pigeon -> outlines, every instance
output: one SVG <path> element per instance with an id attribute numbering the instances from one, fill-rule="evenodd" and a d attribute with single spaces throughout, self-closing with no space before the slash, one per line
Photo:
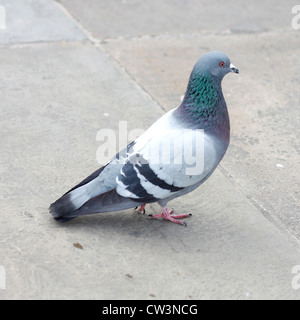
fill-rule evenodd
<path id="1" fill-rule="evenodd" d="M 167 209 L 168 202 L 194 190 L 208 179 L 222 159 L 228 147 L 230 139 L 230 122 L 226 103 L 222 92 L 221 83 L 224 76 L 230 72 L 239 73 L 238 69 L 231 63 L 227 55 L 218 51 L 212 51 L 202 56 L 196 63 L 191 73 L 184 97 L 180 105 L 166 113 L 153 124 L 144 133 L 122 150 L 107 163 L 86 178 L 50 205 L 49 210 L 56 221 L 65 222 L 82 215 L 117 211 L 140 207 L 139 212 L 145 212 L 145 204 L 157 202 L 162 207 L 162 214 L 152 215 L 153 219 L 162 218 L 181 225 L 187 225 L 182 219 L 190 216 L 190 214 L 185 214 L 174 215 L 172 210 Z"/>

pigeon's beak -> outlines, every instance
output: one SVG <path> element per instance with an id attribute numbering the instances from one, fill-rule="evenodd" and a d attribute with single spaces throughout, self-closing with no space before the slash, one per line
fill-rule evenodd
<path id="1" fill-rule="evenodd" d="M 235 73 L 239 74 L 239 69 L 238 69 L 232 64 L 230 64 L 230 70 Z"/>

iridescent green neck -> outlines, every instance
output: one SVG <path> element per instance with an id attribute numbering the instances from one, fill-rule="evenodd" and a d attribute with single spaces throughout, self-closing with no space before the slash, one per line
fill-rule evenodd
<path id="1" fill-rule="evenodd" d="M 213 76 L 209 74 L 204 73 L 200 75 L 198 74 L 194 75 L 192 74 L 189 82 L 185 96 L 182 105 L 184 105 L 186 110 L 189 114 L 195 120 L 199 120 L 204 121 L 216 116 L 217 110 L 217 103 L 219 99 L 219 95 L 222 94 L 220 81 L 217 81 Z"/>
<path id="2" fill-rule="evenodd" d="M 173 114 L 182 127 L 193 129 L 204 129 L 206 133 L 217 137 L 219 140 L 224 142 L 223 146 L 227 146 L 229 142 L 230 128 L 229 118 L 226 103 L 222 91 L 221 84 L 222 78 L 213 75 L 207 71 L 196 66 L 191 75 L 184 99 L 179 107 L 175 109 Z"/>

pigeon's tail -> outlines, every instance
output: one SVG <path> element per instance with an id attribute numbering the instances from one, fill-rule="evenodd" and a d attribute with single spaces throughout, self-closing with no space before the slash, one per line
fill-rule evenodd
<path id="1" fill-rule="evenodd" d="M 79 208 L 75 198 L 72 191 L 70 191 L 70 192 L 64 195 L 60 198 L 50 205 L 49 210 L 53 217 L 57 220 L 63 222 L 74 219 L 68 216 L 73 212 L 75 212 Z M 83 198 L 84 194 L 84 192 L 82 196 L 81 198 Z M 77 201 L 78 203 L 78 198 Z"/>
<path id="2" fill-rule="evenodd" d="M 66 193 L 60 198 L 50 205 L 49 210 L 52 215 L 57 221 L 64 222 L 68 221 L 80 215 L 122 210 L 138 206 L 140 203 L 131 199 L 120 196 L 115 190 L 115 180 L 118 167 L 117 167 L 107 165 L 102 167 L 93 173 Z M 101 174 L 105 174 L 107 180 L 104 184 Z M 107 167 L 106 171 L 103 170 Z"/>
<path id="3" fill-rule="evenodd" d="M 55 219 L 69 214 L 77 210 L 85 203 L 92 198 L 98 195 L 107 191 L 108 190 L 101 190 L 97 193 L 95 193 L 96 188 L 97 184 L 97 179 L 103 170 L 104 170 L 105 166 L 99 169 L 86 178 L 74 187 L 53 203 L 50 205 L 49 210 Z M 65 221 L 71 220 L 66 218 Z M 63 221 L 63 219 L 60 220 Z"/>
<path id="4" fill-rule="evenodd" d="M 143 204 L 128 198 L 123 197 L 118 194 L 115 189 L 113 189 L 95 197 L 90 199 L 81 206 L 82 207 L 76 208 L 72 201 L 71 193 L 65 195 L 52 204 L 49 209 L 55 220 L 62 222 L 68 221 L 78 216 L 83 215 L 96 213 L 109 212 L 123 210 L 138 206 Z"/>

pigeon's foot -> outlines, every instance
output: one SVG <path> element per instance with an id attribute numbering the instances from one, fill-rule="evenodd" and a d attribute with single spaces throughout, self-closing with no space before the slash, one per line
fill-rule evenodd
<path id="1" fill-rule="evenodd" d="M 167 208 L 163 208 L 163 210 L 161 214 L 157 214 L 152 216 L 153 219 L 162 218 L 166 220 L 168 220 L 174 223 L 180 224 L 186 226 L 187 226 L 186 222 L 177 219 L 187 218 L 186 217 L 191 217 L 191 214 L 190 214 L 172 215 L 173 211 L 173 209 L 169 211 Z"/>
<path id="2" fill-rule="evenodd" d="M 138 209 L 138 207 L 134 208 L 139 210 L 137 210 L 139 214 L 143 214 L 144 215 L 146 211 L 145 208 L 146 204 L 142 204 Z"/>

